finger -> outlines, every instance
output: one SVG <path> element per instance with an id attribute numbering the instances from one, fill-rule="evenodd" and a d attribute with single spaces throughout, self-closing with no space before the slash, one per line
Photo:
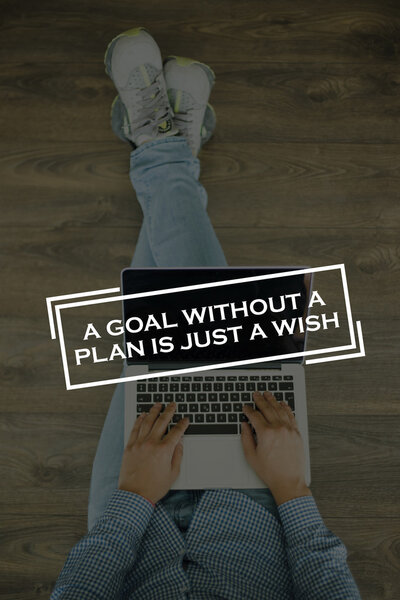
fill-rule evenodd
<path id="1" fill-rule="evenodd" d="M 286 426 L 291 427 L 292 423 L 289 413 L 287 409 L 288 408 L 285 402 L 283 401 L 282 401 L 278 403 L 279 405 L 279 411 L 281 420 Z"/>
<path id="2" fill-rule="evenodd" d="M 161 414 L 160 413 L 152 428 L 150 435 L 155 439 L 159 439 L 163 436 L 170 421 L 176 409 L 176 403 L 171 401 Z"/>
<path id="3" fill-rule="evenodd" d="M 271 425 L 282 425 L 282 413 L 280 410 L 280 404 L 272 393 L 268 392 L 264 392 L 263 398 L 270 410 L 272 410 L 273 417 L 271 417 Z"/>
<path id="4" fill-rule="evenodd" d="M 242 410 L 255 430 L 258 436 L 262 431 L 268 425 L 264 417 L 260 412 L 255 410 L 249 405 L 244 405 Z"/>
<path id="5" fill-rule="evenodd" d="M 298 427 L 296 419 L 294 414 L 290 407 L 285 403 L 283 403 L 284 406 L 290 422 L 291 427 L 297 430 L 298 432 Z"/>
<path id="6" fill-rule="evenodd" d="M 180 440 L 175 447 L 172 458 L 171 463 L 171 469 L 173 480 L 174 480 L 178 477 L 180 470 L 181 463 L 183 455 L 183 445 L 182 440 Z"/>
<path id="7" fill-rule="evenodd" d="M 140 430 L 141 424 L 145 415 L 142 412 L 136 420 L 131 431 L 127 444 L 127 447 L 132 447 L 136 440 L 139 432 Z"/>
<path id="8" fill-rule="evenodd" d="M 254 392 L 253 397 L 256 405 L 259 410 L 265 418 L 267 420 L 268 424 L 273 425 L 277 419 L 277 415 L 273 405 L 271 405 L 267 400 L 268 394 L 270 396 L 273 396 L 268 392 L 264 392 L 267 396 L 265 397 L 259 392 Z"/>
<path id="9" fill-rule="evenodd" d="M 151 430 L 153 425 L 159 414 L 162 406 L 161 403 L 155 403 L 152 407 L 148 413 L 146 413 L 141 425 L 140 430 L 138 434 L 138 440 L 142 440 L 146 438 Z"/>
<path id="10" fill-rule="evenodd" d="M 252 463 L 255 458 L 256 454 L 256 443 L 249 424 L 245 422 L 241 422 L 241 439 L 244 452 L 246 458 L 250 464 Z"/>
<path id="11" fill-rule="evenodd" d="M 172 427 L 168 434 L 164 438 L 163 442 L 174 448 L 177 444 L 189 425 L 189 420 L 186 416 L 178 422 L 174 427 Z"/>

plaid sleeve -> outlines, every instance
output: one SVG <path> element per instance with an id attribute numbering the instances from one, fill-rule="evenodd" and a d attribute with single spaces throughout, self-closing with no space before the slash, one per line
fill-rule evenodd
<path id="1" fill-rule="evenodd" d="M 347 565 L 347 551 L 342 541 L 326 528 L 312 495 L 291 500 L 278 507 L 279 512 L 285 535 L 286 549 L 296 599 L 319 600 L 360 600 L 360 596 L 357 586 Z"/>
<path id="2" fill-rule="evenodd" d="M 137 549 L 148 524 L 154 508 L 150 501 L 136 494 L 118 489 L 112 496 L 105 512 L 90 531 L 70 552 L 51 596 L 51 600 L 111 600 L 118 597 L 126 574 L 132 568 L 136 558 Z"/>

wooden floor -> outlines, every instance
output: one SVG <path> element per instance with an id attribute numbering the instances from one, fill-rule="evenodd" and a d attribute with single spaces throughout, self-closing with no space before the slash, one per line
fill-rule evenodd
<path id="1" fill-rule="evenodd" d="M 1 501 L 0 597 L 15 600 L 47 599 L 69 549 L 85 533 L 87 498 L 91 465 L 112 390 L 108 387 L 69 393 L 64 388 L 57 342 L 50 341 L 45 302 L 47 296 L 118 286 L 119 271 L 129 262 L 142 217 L 128 179 L 128 149 L 111 134 L 108 111 L 115 92 L 103 69 L 103 53 L 112 36 L 141 23 L 153 33 L 165 55 L 172 53 L 195 57 L 212 65 L 218 79 L 211 98 L 219 117 L 216 135 L 202 153 L 202 179 L 209 193 L 209 213 L 231 264 L 302 264 L 318 266 L 345 262 L 354 317 L 362 321 L 367 357 L 307 367 L 313 491 L 326 523 L 347 545 L 350 565 L 365 600 L 399 599 L 399 459 L 398 344 L 399 306 L 400 24 L 398 0 L 317 1 L 313 0 L 160 1 L 96 0 L 2 0 L 0 33 L 1 231 L 2 308 L 1 313 L 1 420 L 0 455 Z"/>

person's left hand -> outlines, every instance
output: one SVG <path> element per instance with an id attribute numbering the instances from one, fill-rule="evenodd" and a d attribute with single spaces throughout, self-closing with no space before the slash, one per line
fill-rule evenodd
<path id="1" fill-rule="evenodd" d="M 143 413 L 137 419 L 134 425 L 123 455 L 118 485 L 119 489 L 129 491 L 140 495 L 155 503 L 163 497 L 169 490 L 171 486 L 178 476 L 183 453 L 182 437 L 190 421 L 186 418 L 181 420 L 163 437 L 176 408 L 175 403 L 170 403 L 160 415 L 161 404 L 157 403 L 150 409 L 149 413 Z"/>

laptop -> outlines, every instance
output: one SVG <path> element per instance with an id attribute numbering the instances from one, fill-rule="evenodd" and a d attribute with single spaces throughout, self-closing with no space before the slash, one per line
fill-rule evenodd
<path id="1" fill-rule="evenodd" d="M 307 315 L 311 285 L 311 275 L 298 274 L 289 276 L 196 290 L 184 294 L 157 295 L 123 302 L 124 324 L 134 315 L 144 315 L 177 312 L 189 302 L 191 309 L 198 307 L 197 316 L 205 304 L 217 306 L 227 304 L 227 293 L 237 312 L 230 313 L 225 324 L 243 328 L 249 320 L 245 318 L 248 305 L 246 301 L 262 298 L 281 298 L 302 290 L 296 307 L 285 307 L 283 312 L 278 312 L 282 306 L 269 307 L 259 319 L 268 335 L 268 344 L 262 336 L 246 345 L 235 343 L 216 345 L 210 344 L 205 348 L 207 326 L 210 332 L 210 322 L 198 325 L 198 342 L 201 347 L 195 346 L 192 335 L 193 348 L 185 352 L 179 350 L 179 345 L 172 351 L 157 354 L 151 362 L 137 353 L 127 360 L 125 376 L 153 374 L 151 378 L 125 382 L 125 444 L 138 414 L 148 411 L 156 401 L 165 405 L 175 400 L 177 407 L 170 427 L 184 416 L 189 417 L 190 423 L 183 439 L 184 450 L 180 473 L 171 489 L 201 489 L 222 488 L 245 489 L 267 487 L 246 462 L 241 443 L 240 424 L 246 418 L 242 411 L 243 404 L 254 404 L 252 395 L 254 391 L 271 391 L 277 400 L 286 402 L 294 412 L 304 442 L 306 462 L 306 482 L 311 483 L 310 468 L 304 360 L 302 356 L 290 357 L 305 351 L 306 333 L 297 329 L 292 334 L 274 338 L 270 332 L 272 318 L 294 317 L 304 319 Z M 207 267 L 203 268 L 130 268 L 121 271 L 123 295 L 280 273 L 305 267 Z M 210 364 L 215 365 L 267 356 L 289 355 L 287 358 L 190 372 L 189 369 Z M 188 349 L 189 338 L 184 326 L 174 330 L 186 338 L 181 345 Z M 125 331 L 125 344 L 137 342 L 137 336 Z M 186 369 L 184 374 L 153 376 L 158 373 Z M 150 330 L 142 335 L 154 336 L 154 330 Z"/>

